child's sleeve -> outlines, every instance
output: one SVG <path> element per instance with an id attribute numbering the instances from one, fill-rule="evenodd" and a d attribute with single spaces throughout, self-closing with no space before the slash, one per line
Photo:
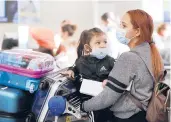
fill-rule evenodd
<path id="1" fill-rule="evenodd" d="M 109 59 L 110 63 L 109 61 L 110 67 L 112 69 L 113 69 L 115 61 L 115 59 L 111 57 L 110 56 L 110 61 Z"/>
<path id="2" fill-rule="evenodd" d="M 78 74 L 77 66 L 78 60 L 77 58 L 73 66 L 71 68 L 70 66 L 68 70 L 72 70 L 75 74 Z"/>

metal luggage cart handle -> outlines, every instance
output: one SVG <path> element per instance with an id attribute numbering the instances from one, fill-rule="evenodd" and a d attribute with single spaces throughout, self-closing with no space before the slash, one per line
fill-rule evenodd
<path id="1" fill-rule="evenodd" d="M 46 117 L 47 117 L 48 111 L 48 103 L 51 97 L 55 96 L 56 92 L 61 89 L 59 88 L 66 83 L 68 82 L 68 79 L 65 77 L 61 75 L 62 76 L 58 77 L 58 80 L 54 79 L 56 82 L 52 85 L 51 86 L 49 89 L 47 97 L 45 103 L 43 103 L 43 105 L 41 106 L 43 106 L 40 111 L 41 111 L 41 113 L 38 117 L 37 122 L 44 122 Z M 81 115 L 77 115 L 78 119 Z M 79 113 L 79 112 L 75 110 L 75 112 Z"/>

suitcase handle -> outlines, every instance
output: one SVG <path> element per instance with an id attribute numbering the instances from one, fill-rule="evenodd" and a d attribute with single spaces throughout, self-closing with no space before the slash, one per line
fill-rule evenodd
<path id="1" fill-rule="evenodd" d="M 30 93 L 34 93 L 35 89 L 35 85 L 32 83 L 30 86 L 29 91 Z"/>
<path id="2" fill-rule="evenodd" d="M 36 85 L 37 83 L 36 82 L 32 80 L 28 80 L 26 84 L 26 88 L 28 89 L 30 93 L 33 93 L 37 90 Z M 35 85 L 35 83 L 36 83 L 36 84 Z"/>

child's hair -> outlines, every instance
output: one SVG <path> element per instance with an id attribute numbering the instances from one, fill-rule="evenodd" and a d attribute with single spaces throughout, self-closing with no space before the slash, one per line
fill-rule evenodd
<path id="1" fill-rule="evenodd" d="M 97 28 L 93 28 L 89 30 L 84 30 L 81 34 L 79 41 L 79 44 L 77 48 L 77 54 L 78 58 L 84 55 L 85 51 L 84 53 L 84 45 L 86 44 L 90 45 L 90 43 L 91 39 L 95 36 L 99 36 L 100 35 L 105 34 L 101 29 Z"/>

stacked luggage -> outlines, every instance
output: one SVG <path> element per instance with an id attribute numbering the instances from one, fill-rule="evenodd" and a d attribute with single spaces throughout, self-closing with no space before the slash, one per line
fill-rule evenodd
<path id="1" fill-rule="evenodd" d="M 12 50 L 8 50 L 0 52 L 0 122 L 64 122 L 62 121 L 70 122 L 81 120 L 81 116 L 80 112 L 75 113 L 73 112 L 56 117 L 49 111 L 48 106 L 49 99 L 56 95 L 61 96 L 66 98 L 67 102 L 73 106 L 75 110 L 79 110 L 81 102 L 79 90 L 81 84 L 78 76 L 74 81 L 69 80 L 64 76 L 60 74 L 60 73 L 68 69 L 67 68 L 59 71 L 54 71 L 53 68 L 55 67 L 54 58 L 47 54 L 42 53 L 29 50 L 14 49 Z"/>
<path id="2" fill-rule="evenodd" d="M 54 58 L 47 54 L 32 51 L 28 50 L 15 49 L 13 50 L 8 50 L 0 52 L 0 84 L 16 88 L 22 89 L 28 91 L 32 93 L 38 89 L 38 86 L 40 81 L 43 76 L 54 68 Z"/>
<path id="3" fill-rule="evenodd" d="M 37 91 L 41 80 L 47 73 L 53 70 L 54 66 L 54 58 L 51 56 L 47 54 L 36 52 L 30 50 L 26 50 L 12 49 L 14 50 L 10 50 L 2 51 L 0 53 L 0 122 L 23 122 L 27 121 L 34 122 L 33 119 L 34 116 L 31 111 L 32 105 L 34 101 L 34 92 Z"/>

